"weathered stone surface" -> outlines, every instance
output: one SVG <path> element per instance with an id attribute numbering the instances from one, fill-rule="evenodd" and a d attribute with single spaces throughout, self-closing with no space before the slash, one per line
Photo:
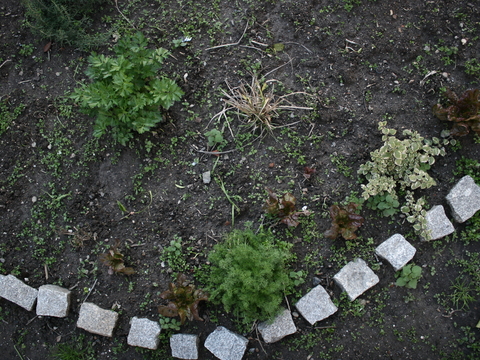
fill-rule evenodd
<path id="1" fill-rule="evenodd" d="M 341 269 L 333 278 L 337 285 L 345 291 L 351 301 L 355 300 L 359 296 L 367 290 L 375 285 L 379 282 L 379 278 L 368 266 L 364 260 L 358 258 L 354 261 L 350 262 Z"/>
<path id="2" fill-rule="evenodd" d="M 436 240 L 444 237 L 454 232 L 454 228 L 453 225 L 447 217 L 445 213 L 444 209 L 442 205 L 438 205 L 431 208 L 426 214 L 427 230 L 429 234 L 429 238 L 427 239 L 423 238 L 424 241 Z"/>
<path id="3" fill-rule="evenodd" d="M 71 302 L 71 292 L 68 290 L 58 286 L 54 285 L 42 285 L 38 290 L 38 295 L 36 311 L 37 315 L 45 316 L 60 317 L 66 317 L 69 311 Z"/>
<path id="4" fill-rule="evenodd" d="M 314 288 L 297 302 L 295 306 L 304 318 L 312 325 L 330 316 L 336 312 L 339 309 L 334 305 L 325 289 L 320 285 L 319 285 Z"/>
<path id="5" fill-rule="evenodd" d="M 219 326 L 216 330 L 209 335 L 206 340 L 204 346 L 213 354 L 220 360 L 241 360 L 245 352 L 248 342 L 248 340 L 244 337 L 234 333 L 223 327 Z"/>
<path id="6" fill-rule="evenodd" d="M 161 330 L 159 323 L 145 318 L 141 318 L 133 317 L 131 320 L 131 325 L 127 340 L 128 345 L 146 348 L 156 350 L 158 346 L 159 342 L 159 337 Z"/>
<path id="7" fill-rule="evenodd" d="M 194 360 L 198 359 L 198 354 L 199 338 L 197 335 L 185 334 L 175 334 L 170 337 L 170 344 L 172 352 L 172 357 L 187 360 Z"/>
<path id="8" fill-rule="evenodd" d="M 295 333 L 297 329 L 294 323 L 290 312 L 288 309 L 284 309 L 272 322 L 267 321 L 263 322 L 258 325 L 258 329 L 266 343 L 273 343 L 280 340 L 286 336 Z"/>
<path id="9" fill-rule="evenodd" d="M 77 327 L 81 328 L 89 332 L 103 336 L 112 337 L 114 328 L 117 322 L 118 318 L 118 313 L 110 310 L 105 310 L 92 303 L 86 302 L 81 305 L 79 316 L 77 323 Z"/>
<path id="10" fill-rule="evenodd" d="M 390 263 L 396 271 L 401 269 L 412 259 L 416 252 L 416 250 L 403 236 L 399 234 L 395 234 L 381 244 L 376 248 L 376 254 L 384 259 Z"/>
<path id="11" fill-rule="evenodd" d="M 31 287 L 27 285 L 23 282 L 12 275 L 9 275 L 0 277 L 0 297 L 10 301 L 20 306 L 28 311 L 32 310 L 35 304 L 36 299 L 37 301 L 38 290 Z"/>
<path id="12" fill-rule="evenodd" d="M 473 178 L 467 175 L 462 178 L 451 190 L 447 196 L 446 199 L 452 211 L 452 214 L 456 222 L 462 223 L 472 217 L 480 208 L 480 187 L 474 182 Z"/>

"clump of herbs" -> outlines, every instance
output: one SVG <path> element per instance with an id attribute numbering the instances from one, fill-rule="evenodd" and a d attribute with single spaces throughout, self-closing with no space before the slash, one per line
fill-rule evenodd
<path id="1" fill-rule="evenodd" d="M 406 264 L 401 270 L 396 273 L 397 278 L 396 283 L 397 286 L 404 287 L 412 289 L 416 289 L 418 281 L 421 277 L 422 269 L 420 266 L 412 264 Z"/>
<path id="2" fill-rule="evenodd" d="M 280 197 L 270 189 L 266 188 L 269 196 L 264 207 L 265 211 L 270 214 L 280 219 L 280 221 L 288 226 L 298 226 L 299 222 L 298 220 L 299 216 L 303 215 L 308 216 L 311 212 L 307 210 L 298 211 L 297 212 L 295 208 L 296 204 L 296 199 L 293 194 L 288 192 L 284 194 Z"/>
<path id="3" fill-rule="evenodd" d="M 346 240 L 352 240 L 357 238 L 356 231 L 364 222 L 364 218 L 360 215 L 358 213 L 357 209 L 359 205 L 353 202 L 343 207 L 335 204 L 330 206 L 329 210 L 330 216 L 332 220 L 332 224 L 331 228 L 324 232 L 325 237 L 332 239 L 336 239 L 340 235 Z"/>
<path id="4" fill-rule="evenodd" d="M 160 294 L 161 299 L 169 300 L 168 305 L 162 305 L 158 306 L 158 311 L 162 316 L 171 317 L 180 316 L 181 324 L 185 324 L 186 319 L 192 321 L 193 319 L 203 321 L 203 319 L 199 316 L 198 309 L 200 301 L 208 301 L 208 294 L 204 291 L 200 289 L 195 289 L 195 286 L 189 282 L 184 274 L 180 273 L 177 276 L 176 284 L 172 283 L 169 284 L 169 289 Z"/>
<path id="5" fill-rule="evenodd" d="M 292 244 L 276 240 L 273 234 L 269 231 L 261 231 L 255 234 L 250 228 L 243 230 L 235 230 L 228 234 L 223 242 L 216 245 L 208 258 L 211 264 L 208 280 L 208 288 L 211 301 L 218 304 L 222 304 L 227 312 L 232 312 L 245 325 L 257 320 L 261 321 L 273 318 L 280 310 L 284 295 L 290 293 L 294 286 L 293 280 L 289 273 L 288 265 L 295 257 L 290 251 Z"/>
<path id="6" fill-rule="evenodd" d="M 115 241 L 115 245 L 110 248 L 107 253 L 100 254 L 99 259 L 102 263 L 109 267 L 108 272 L 111 276 L 114 273 L 120 273 L 126 275 L 130 275 L 136 272 L 130 267 L 125 267 L 124 262 L 124 256 L 119 250 L 120 244 L 120 240 L 116 239 Z"/>
<path id="7" fill-rule="evenodd" d="M 84 49 L 100 45 L 106 41 L 108 34 L 106 33 L 102 34 L 91 31 L 92 27 L 92 19 L 91 15 L 97 11 L 99 6 L 107 2 L 104 0 L 22 0 L 25 10 L 25 25 L 29 27 L 33 34 L 39 36 L 47 41 L 58 42 L 61 46 L 70 45 Z"/>
<path id="8" fill-rule="evenodd" d="M 397 191 L 407 194 L 407 201 L 401 208 L 402 212 L 408 215 L 409 221 L 415 224 L 414 228 L 422 238 L 429 238 L 426 228 L 425 213 L 420 206 L 426 204 L 424 200 L 415 201 L 412 191 L 416 189 L 426 189 L 436 185 L 435 180 L 427 173 L 435 161 L 435 157 L 439 155 L 444 156 L 446 152 L 443 146 L 448 144 L 450 140 L 437 138 L 425 139 L 417 131 L 403 130 L 403 136 L 405 137 L 402 141 L 395 136 L 397 130 L 386 127 L 386 122 L 380 122 L 378 127 L 382 134 L 383 146 L 369 154 L 372 160 L 360 166 L 358 173 L 365 176 L 367 183 L 361 185 L 363 191 L 362 195 L 364 199 L 375 198 L 367 204 L 372 208 L 380 210 L 383 215 L 390 216 L 397 212 L 397 202 L 401 203 Z"/>
<path id="9" fill-rule="evenodd" d="M 89 57 L 89 65 L 86 74 L 94 81 L 90 84 L 81 86 L 71 96 L 74 100 L 79 102 L 84 112 L 91 116 L 96 116 L 96 122 L 94 128 L 94 136 L 99 137 L 110 131 L 115 140 L 124 145 L 132 138 L 134 132 L 143 133 L 150 130 L 163 120 L 161 108 L 167 110 L 172 106 L 174 102 L 179 100 L 184 93 L 174 81 L 164 76 L 157 76 L 157 72 L 169 54 L 164 48 L 148 49 L 148 39 L 138 31 L 134 36 L 122 38 L 114 48 L 116 57 L 95 54 Z"/>
<path id="10" fill-rule="evenodd" d="M 465 91 L 462 96 L 458 97 L 456 93 L 449 89 L 445 92 L 449 105 L 445 107 L 440 104 L 434 105 L 432 110 L 435 116 L 441 120 L 453 122 L 453 126 L 449 133 L 453 136 L 465 136 L 471 130 L 480 135 L 480 89 L 470 89 Z"/>

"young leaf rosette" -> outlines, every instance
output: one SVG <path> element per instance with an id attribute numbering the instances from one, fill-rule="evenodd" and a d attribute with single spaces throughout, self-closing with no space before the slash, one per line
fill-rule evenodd
<path id="1" fill-rule="evenodd" d="M 199 316 L 198 309 L 200 301 L 208 301 L 208 294 L 200 289 L 195 289 L 194 285 L 189 283 L 185 275 L 180 273 L 177 277 L 176 284 L 172 283 L 169 284 L 169 289 L 160 294 L 160 298 L 171 301 L 166 305 L 162 305 L 158 306 L 158 312 L 162 315 L 168 317 L 173 317 L 180 316 L 181 324 L 185 324 L 186 319 L 192 321 L 193 319 L 203 321 L 203 319 Z"/>

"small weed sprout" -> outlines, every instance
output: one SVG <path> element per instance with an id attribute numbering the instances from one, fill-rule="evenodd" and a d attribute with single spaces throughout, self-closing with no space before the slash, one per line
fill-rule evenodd
<path id="1" fill-rule="evenodd" d="M 100 255 L 99 260 L 107 266 L 109 267 L 108 273 L 111 275 L 115 272 L 116 273 L 121 273 L 125 275 L 130 275 L 136 272 L 130 267 L 125 267 L 124 262 L 124 255 L 120 253 L 118 249 L 120 245 L 120 240 L 116 239 L 115 244 L 108 252 Z"/>
<path id="2" fill-rule="evenodd" d="M 404 266 L 401 270 L 396 273 L 397 280 L 396 281 L 396 286 L 404 287 L 412 289 L 416 289 L 418 281 L 421 277 L 422 269 L 419 265 L 409 264 Z"/>
<path id="3" fill-rule="evenodd" d="M 281 127 L 288 126 L 294 124 L 282 125 L 277 125 L 273 122 L 275 118 L 279 117 L 280 111 L 285 110 L 291 111 L 296 110 L 313 110 L 311 107 L 296 106 L 287 99 L 292 96 L 306 93 L 300 92 L 295 92 L 280 96 L 274 95 L 274 86 L 268 89 L 270 84 L 274 84 L 277 80 L 259 80 L 256 75 L 252 75 L 252 80 L 250 84 L 241 83 L 239 87 L 233 88 L 227 83 L 229 92 L 223 90 L 223 94 L 226 98 L 225 101 L 226 105 L 221 112 L 217 113 L 212 120 L 225 116 L 228 111 L 236 110 L 238 114 L 246 118 L 246 126 L 253 132 L 260 130 L 262 136 L 265 131 L 270 133 L 275 129 Z"/>
<path id="4" fill-rule="evenodd" d="M 189 284 L 185 275 L 180 272 L 177 276 L 176 284 L 172 283 L 169 284 L 169 289 L 160 294 L 160 298 L 171 301 L 166 306 L 161 304 L 158 308 L 158 312 L 163 316 L 170 317 L 180 316 L 181 324 L 185 323 L 186 319 L 203 321 L 198 312 L 199 301 L 208 301 L 208 294 L 200 289 L 195 289 L 195 285 Z"/>

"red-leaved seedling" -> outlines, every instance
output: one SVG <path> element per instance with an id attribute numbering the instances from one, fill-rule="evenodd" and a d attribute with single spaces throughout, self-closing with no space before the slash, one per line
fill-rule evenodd
<path id="1" fill-rule="evenodd" d="M 194 320 L 204 321 L 200 317 L 198 311 L 199 301 L 208 301 L 208 294 L 200 289 L 196 290 L 194 285 L 190 284 L 184 274 L 178 273 L 176 284 L 172 283 L 169 284 L 169 289 L 160 294 L 160 298 L 171 301 L 166 306 L 162 305 L 158 306 L 158 311 L 162 316 L 173 317 L 179 316 L 182 325 L 188 317 L 189 321 Z"/>
<path id="2" fill-rule="evenodd" d="M 324 232 L 324 235 L 328 238 L 332 239 L 336 239 L 340 235 L 346 240 L 352 240 L 358 237 L 354 232 L 362 225 L 364 221 L 363 217 L 357 214 L 357 210 L 358 204 L 350 203 L 344 208 L 337 205 L 332 205 L 329 209 L 330 215 L 332 219 L 332 225 L 330 229 Z"/>
<path id="3" fill-rule="evenodd" d="M 299 223 L 298 219 L 301 214 L 307 216 L 311 214 L 311 212 L 307 210 L 299 211 L 295 211 L 296 199 L 292 193 L 286 193 L 279 197 L 271 189 L 267 188 L 266 189 L 269 195 L 264 208 L 266 212 L 280 218 L 280 221 L 288 226 L 294 226 L 296 227 Z"/>

